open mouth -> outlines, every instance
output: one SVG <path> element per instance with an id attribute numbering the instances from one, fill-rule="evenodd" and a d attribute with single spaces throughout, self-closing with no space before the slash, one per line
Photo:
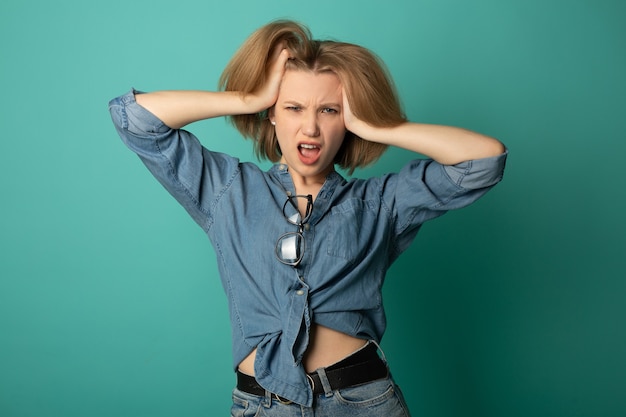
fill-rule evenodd
<path id="1" fill-rule="evenodd" d="M 317 161 L 319 157 L 320 153 L 320 148 L 318 145 L 302 143 L 298 147 L 300 158 L 304 163 L 311 164 Z"/>

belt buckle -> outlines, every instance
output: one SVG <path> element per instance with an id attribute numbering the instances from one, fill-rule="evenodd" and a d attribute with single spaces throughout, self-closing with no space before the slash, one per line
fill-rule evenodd
<path id="1" fill-rule="evenodd" d="M 315 382 L 311 375 L 310 375 L 307 373 L 306 375 L 310 385 L 313 392 L 315 392 Z"/>
<path id="2" fill-rule="evenodd" d="M 294 402 L 292 401 L 281 397 L 274 393 L 272 393 L 273 397 L 281 404 L 286 405 L 292 404 Z M 313 391 L 314 391 L 315 387 L 315 382 L 312 377 L 308 374 L 306 374 L 308 380 L 310 384 Z"/>
<path id="3" fill-rule="evenodd" d="M 293 401 L 286 399 L 283 398 L 274 393 L 273 395 L 277 401 L 281 404 L 286 405 L 292 404 L 293 402 Z"/>

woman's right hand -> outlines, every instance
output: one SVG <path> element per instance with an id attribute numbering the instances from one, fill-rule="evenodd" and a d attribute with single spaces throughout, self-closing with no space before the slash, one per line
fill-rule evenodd
<path id="1" fill-rule="evenodd" d="M 257 113 L 265 110 L 273 106 L 276 102 L 278 95 L 281 82 L 285 72 L 286 64 L 291 55 L 288 49 L 284 48 L 284 44 L 280 43 L 274 49 L 269 64 L 266 83 L 256 91 L 244 97 L 244 101 L 250 106 L 250 110 L 247 114 Z"/>
<path id="2" fill-rule="evenodd" d="M 161 91 L 137 95 L 136 99 L 138 103 L 150 111 L 168 126 L 172 128 L 180 128 L 195 121 L 217 117 L 258 113 L 272 107 L 276 102 L 286 63 L 290 56 L 290 52 L 281 44 L 278 44 L 272 54 L 265 84 L 256 91 L 243 96 L 240 92 L 230 91 L 213 92 L 205 91 Z"/>

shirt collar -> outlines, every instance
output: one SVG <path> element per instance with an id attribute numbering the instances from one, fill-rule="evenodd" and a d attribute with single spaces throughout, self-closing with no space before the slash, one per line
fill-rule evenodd
<path id="1" fill-rule="evenodd" d="M 311 219 L 308 221 L 312 224 L 315 224 L 318 220 L 327 210 L 332 196 L 338 184 L 346 181 L 337 171 L 331 171 L 326 177 L 325 182 L 315 200 L 313 212 Z M 288 165 L 281 163 L 276 163 L 269 169 L 268 173 L 277 180 L 282 186 L 285 192 L 294 193 L 295 189 L 290 175 L 288 171 Z"/>

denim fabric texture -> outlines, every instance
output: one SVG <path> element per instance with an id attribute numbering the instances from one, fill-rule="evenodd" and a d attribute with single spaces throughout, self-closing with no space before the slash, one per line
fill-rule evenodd
<path id="1" fill-rule="evenodd" d="M 263 397 L 255 396 L 235 389 L 232 396 L 233 402 L 231 409 L 231 417 L 352 417 L 411 417 L 400 389 L 390 377 L 357 386 L 338 390 L 315 396 L 311 407 L 303 406 L 295 403 L 287 404 L 269 394 Z"/>
<path id="2" fill-rule="evenodd" d="M 295 189 L 286 165 L 276 164 L 266 172 L 253 163 L 242 163 L 234 157 L 209 151 L 189 131 L 170 128 L 135 101 L 135 89 L 109 102 L 112 119 L 124 143 L 139 156 L 149 170 L 205 231 L 214 247 L 218 262 L 221 281 L 228 298 L 232 330 L 233 368 L 237 365 L 256 347 L 255 374 L 258 382 L 266 389 L 292 401 L 310 407 L 314 400 L 301 360 L 308 346 L 310 325 L 316 323 L 362 339 L 380 341 L 386 328 L 381 289 L 387 269 L 412 242 L 423 223 L 448 211 L 470 205 L 502 179 L 507 152 L 497 157 L 464 162 L 453 166 L 446 166 L 424 158 L 411 161 L 398 172 L 375 178 L 346 180 L 335 171 L 330 174 L 315 200 L 312 213 L 303 232 L 307 249 L 298 267 L 283 264 L 276 259 L 275 248 L 278 237 L 287 232 L 295 232 L 299 228 L 285 220 L 282 209 L 289 195 L 295 195 Z"/>

